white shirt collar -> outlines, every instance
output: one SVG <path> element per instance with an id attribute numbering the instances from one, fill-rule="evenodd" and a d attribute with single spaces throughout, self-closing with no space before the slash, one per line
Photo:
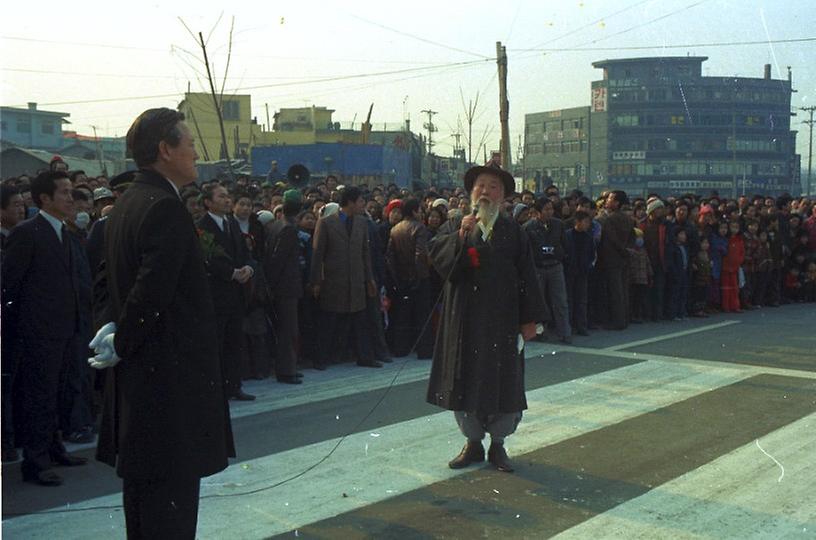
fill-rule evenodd
<path id="1" fill-rule="evenodd" d="M 39 214 L 49 222 L 54 229 L 60 242 L 62 242 L 62 229 L 64 222 L 51 215 L 47 212 L 41 209 L 40 208 Z"/>
<path id="2" fill-rule="evenodd" d="M 478 224 L 482 233 L 482 241 L 488 241 L 492 232 L 494 226 L 500 212 L 496 212 L 492 217 L 488 223 L 484 223 L 479 220 Z"/>
<path id="3" fill-rule="evenodd" d="M 170 184 L 175 192 L 179 198 L 180 199 L 181 199 L 180 192 L 177 186 L 170 180 L 165 177 L 164 177 L 166 181 Z"/>
<path id="4" fill-rule="evenodd" d="M 209 211 L 208 212 L 209 216 L 213 219 L 219 228 L 223 233 L 224 230 L 224 221 L 226 218 L 226 216 L 219 216 Z"/>

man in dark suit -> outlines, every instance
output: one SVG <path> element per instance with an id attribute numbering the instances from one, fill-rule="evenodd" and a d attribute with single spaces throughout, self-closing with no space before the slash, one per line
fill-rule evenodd
<path id="1" fill-rule="evenodd" d="M 216 314 L 217 332 L 225 392 L 228 398 L 246 401 L 254 400 L 255 396 L 243 392 L 241 386 L 241 357 L 243 320 L 247 306 L 244 286 L 254 274 L 248 249 L 236 220 L 231 217 L 232 201 L 225 187 L 216 183 L 205 185 L 202 191 L 202 199 L 207 212 L 197 223 L 205 245 L 205 262 L 209 278 L 211 292 Z"/>
<path id="2" fill-rule="evenodd" d="M 118 475 L 123 478 L 123 496 L 128 538 L 195 538 L 200 478 L 223 470 L 234 453 L 228 408 L 219 380 L 221 373 L 216 337 L 216 321 L 200 242 L 191 218 L 177 191 L 197 178 L 196 155 L 193 139 L 181 113 L 170 109 L 150 109 L 136 119 L 127 134 L 127 148 L 140 169 L 129 189 L 118 199 L 105 227 L 107 281 L 112 322 L 101 328 L 91 344 L 97 353 L 90 365 L 99 368 L 116 365 L 108 377 L 97 454 L 99 460 L 116 467 Z"/>
<path id="3" fill-rule="evenodd" d="M 608 297 L 609 323 L 610 329 L 623 330 L 628 326 L 628 307 L 629 303 L 628 284 L 628 254 L 627 249 L 634 241 L 634 220 L 621 209 L 629 203 L 626 193 L 622 191 L 611 191 L 605 201 L 606 215 L 599 219 L 602 227 L 602 232 L 598 255 L 600 265 L 605 277 Z"/>
<path id="4" fill-rule="evenodd" d="M 300 260 L 302 253 L 295 218 L 302 206 L 300 194 L 297 190 L 290 190 L 284 193 L 283 218 L 270 222 L 266 226 L 267 235 L 263 269 L 274 312 L 273 319 L 277 344 L 277 356 L 275 368 L 276 377 L 279 382 L 298 385 L 302 382 L 297 371 L 297 359 L 296 345 L 298 334 L 298 303 L 303 294 L 303 286 Z"/>
<path id="5" fill-rule="evenodd" d="M 52 470 L 52 464 L 74 466 L 86 463 L 86 459 L 67 455 L 57 428 L 58 401 L 64 388 L 69 367 L 75 360 L 79 313 L 78 258 L 82 256 L 82 249 L 63 223 L 73 213 L 72 186 L 65 171 L 49 171 L 41 174 L 31 183 L 32 198 L 41 211 L 35 216 L 13 228 L 3 253 L 2 268 L 2 310 L 4 351 L 19 359 L 17 374 L 22 407 L 20 411 L 26 430 L 24 434 L 22 472 L 24 481 L 50 486 L 60 485 L 63 479 Z"/>

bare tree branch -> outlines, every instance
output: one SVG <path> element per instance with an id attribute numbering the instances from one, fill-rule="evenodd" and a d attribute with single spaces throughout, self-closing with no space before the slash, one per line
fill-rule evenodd
<path id="1" fill-rule="evenodd" d="M 224 12 L 222 11 L 219 15 L 215 23 L 209 33 L 205 42 L 205 45 L 208 45 L 211 37 L 213 33 L 219 24 L 223 16 Z"/>
<path id="2" fill-rule="evenodd" d="M 223 98 L 224 90 L 227 79 L 231 58 L 232 47 L 234 27 L 235 19 L 233 15 L 231 22 L 229 34 L 228 47 L 227 61 L 223 78 L 220 92 L 219 97 L 219 105 L 223 108 Z"/>

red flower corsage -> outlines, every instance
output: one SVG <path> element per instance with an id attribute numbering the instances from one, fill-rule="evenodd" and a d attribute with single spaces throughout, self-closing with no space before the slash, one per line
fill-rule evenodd
<path id="1" fill-rule="evenodd" d="M 478 250 L 474 247 L 470 247 L 467 249 L 467 253 L 470 260 L 470 266 L 473 268 L 480 268 L 480 261 L 479 254 Z"/>

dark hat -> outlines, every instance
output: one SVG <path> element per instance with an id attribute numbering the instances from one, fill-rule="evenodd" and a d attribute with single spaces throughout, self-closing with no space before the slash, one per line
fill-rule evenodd
<path id="1" fill-rule="evenodd" d="M 475 166 L 471 168 L 465 173 L 464 180 L 464 186 L 467 192 L 471 191 L 477 177 L 481 174 L 490 174 L 498 177 L 504 183 L 504 195 L 507 196 L 515 192 L 515 181 L 512 175 L 503 169 L 492 160 L 483 166 Z"/>
<path id="2" fill-rule="evenodd" d="M 130 171 L 126 171 L 115 176 L 109 181 L 109 185 L 112 190 L 117 190 L 126 189 L 130 183 L 134 180 L 137 171 L 132 170 Z"/>

